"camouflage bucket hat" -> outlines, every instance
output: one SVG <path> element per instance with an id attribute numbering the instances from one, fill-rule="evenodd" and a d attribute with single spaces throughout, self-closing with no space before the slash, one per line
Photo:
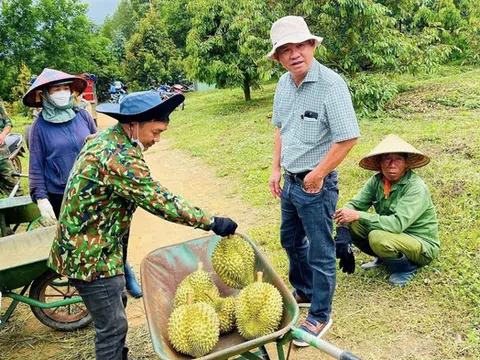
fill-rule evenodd
<path id="1" fill-rule="evenodd" d="M 26 106 L 33 107 L 41 107 L 42 103 L 40 95 L 41 91 L 46 87 L 58 84 L 70 84 L 71 91 L 78 95 L 82 93 L 87 86 L 87 81 L 79 77 L 57 70 L 45 68 L 39 76 L 35 80 L 23 98 L 23 102 Z"/>
<path id="2" fill-rule="evenodd" d="M 153 120 L 166 120 L 172 111 L 184 101 L 185 97 L 180 94 L 176 94 L 166 99 L 162 99 L 161 95 L 155 91 L 145 91 L 141 92 L 136 92 L 126 95 L 119 104 L 106 103 L 98 105 L 96 109 L 97 112 L 105 114 L 116 119 L 121 123 L 140 122 L 145 122 Z"/>

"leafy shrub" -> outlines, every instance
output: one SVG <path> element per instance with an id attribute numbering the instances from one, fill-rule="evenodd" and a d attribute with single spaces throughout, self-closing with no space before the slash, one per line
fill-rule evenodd
<path id="1" fill-rule="evenodd" d="M 395 83 L 391 81 L 388 77 L 382 74 L 359 73 L 355 78 L 347 78 L 347 82 L 351 90 L 353 103 L 357 112 L 364 115 L 368 115 L 373 112 L 383 109 L 386 103 L 394 99 L 398 92 L 398 89 Z"/>

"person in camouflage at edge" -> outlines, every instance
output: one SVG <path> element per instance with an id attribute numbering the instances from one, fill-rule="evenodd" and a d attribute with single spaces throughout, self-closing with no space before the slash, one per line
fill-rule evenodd
<path id="1" fill-rule="evenodd" d="M 48 265 L 57 272 L 69 278 L 78 291 L 95 322 L 95 350 L 97 360 L 127 359 L 128 348 L 124 345 L 128 327 L 125 310 L 126 300 L 123 258 L 122 238 L 129 229 L 133 213 L 138 206 L 169 221 L 214 232 L 221 236 L 233 235 L 238 225 L 229 218 L 212 217 L 205 211 L 190 204 L 170 191 L 152 178 L 142 152 L 160 140 L 160 134 L 167 129 L 170 114 L 184 99 L 183 95 L 176 95 L 164 101 L 157 92 L 148 91 L 128 94 L 120 104 L 102 104 L 97 107 L 97 111 L 116 118 L 120 123 L 96 135 L 89 137 L 76 160 L 68 180 L 59 219 L 58 231 L 49 256 Z"/>
<path id="2" fill-rule="evenodd" d="M 13 125 L 4 107 L 2 102 L 0 100 L 0 192 L 4 194 L 9 195 L 13 189 L 17 182 L 17 180 L 11 175 L 16 171 L 13 164 L 9 158 L 10 152 L 6 144 L 5 140 L 7 136 L 10 132 Z M 16 195 L 21 195 L 22 193 L 21 189 L 19 188 Z"/>

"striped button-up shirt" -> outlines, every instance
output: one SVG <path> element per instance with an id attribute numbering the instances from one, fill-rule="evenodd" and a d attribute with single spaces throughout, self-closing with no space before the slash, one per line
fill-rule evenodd
<path id="1" fill-rule="evenodd" d="M 348 88 L 345 82 L 338 74 L 324 66 L 314 59 L 308 73 L 298 88 L 289 72 L 285 73 L 279 80 L 275 94 L 272 121 L 273 125 L 281 129 L 281 166 L 286 170 L 292 173 L 299 173 L 314 169 L 324 158 L 334 143 L 340 142 L 359 137 L 360 133 Z"/>

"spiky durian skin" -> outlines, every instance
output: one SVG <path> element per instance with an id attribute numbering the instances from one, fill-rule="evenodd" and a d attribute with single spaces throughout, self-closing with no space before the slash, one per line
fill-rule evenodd
<path id="1" fill-rule="evenodd" d="M 213 306 L 218 316 L 220 324 L 220 333 L 224 334 L 232 331 L 235 325 L 235 297 L 228 297 L 226 298 L 218 298 L 213 302 Z"/>
<path id="2" fill-rule="evenodd" d="M 212 255 L 212 264 L 215 271 L 218 275 L 222 282 L 231 287 L 237 289 L 241 289 L 254 282 L 254 277 L 255 255 L 252 246 L 244 239 L 238 236 L 234 236 L 231 238 L 223 238 L 217 243 Z"/>
<path id="3" fill-rule="evenodd" d="M 167 333 L 170 341 L 175 350 L 181 353 L 197 358 L 202 356 L 212 351 L 215 346 L 218 342 L 220 334 L 220 326 L 218 317 L 214 309 L 210 304 L 200 302 L 189 305 L 182 305 L 173 311 L 169 319 Z"/>
<path id="4" fill-rule="evenodd" d="M 276 331 L 282 318 L 283 310 L 283 302 L 279 291 L 272 284 L 257 282 L 247 286 L 241 291 L 236 300 L 236 308 L 235 313 L 237 326 L 241 336 L 248 340 L 267 335 Z"/>
<path id="5" fill-rule="evenodd" d="M 209 274 L 203 270 L 197 270 L 186 276 L 178 286 L 174 296 L 173 307 L 174 309 L 187 303 L 187 294 L 192 292 L 194 302 L 202 302 L 211 303 L 213 299 L 218 298 L 220 295 L 217 287 L 211 279 Z"/>

